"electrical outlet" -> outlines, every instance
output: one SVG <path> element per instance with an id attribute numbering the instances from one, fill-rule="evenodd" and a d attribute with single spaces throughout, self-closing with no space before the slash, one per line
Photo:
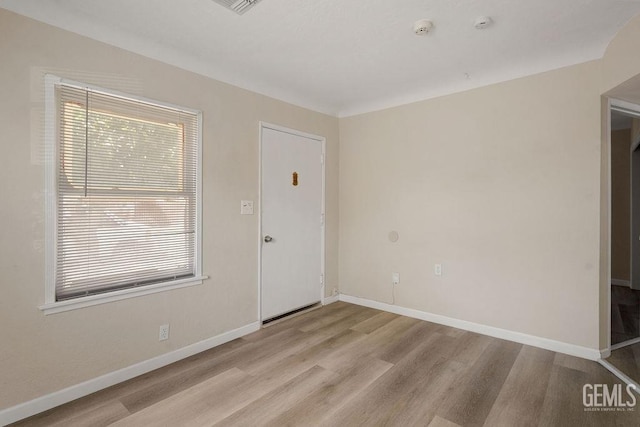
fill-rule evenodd
<path id="1" fill-rule="evenodd" d="M 167 340 L 169 337 L 169 324 L 164 324 L 166 325 L 161 325 L 159 331 L 159 341 Z"/>
<path id="2" fill-rule="evenodd" d="M 434 274 L 437 276 L 442 276 L 442 264 L 435 264 L 434 270 Z"/>
<path id="3" fill-rule="evenodd" d="M 393 272 L 392 275 L 392 284 L 395 285 L 399 284 L 400 278 L 400 274 L 397 272 Z"/>
<path id="4" fill-rule="evenodd" d="M 335 286 L 332 291 L 332 296 L 336 296 L 338 294 L 338 290 Z"/>

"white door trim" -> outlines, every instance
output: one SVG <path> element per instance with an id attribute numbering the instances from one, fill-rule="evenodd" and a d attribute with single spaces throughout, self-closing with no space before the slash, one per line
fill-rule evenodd
<path id="1" fill-rule="evenodd" d="M 262 227 L 262 198 L 263 194 L 262 189 L 262 180 L 263 130 L 269 129 L 286 133 L 319 141 L 321 145 L 322 158 L 321 171 L 322 190 L 321 193 L 321 213 L 323 220 L 321 226 L 320 251 L 321 255 L 320 264 L 320 269 L 323 280 L 320 289 L 320 302 L 324 306 L 326 280 L 325 267 L 325 249 L 326 211 L 325 207 L 326 179 L 325 173 L 326 167 L 326 138 L 324 137 L 281 126 L 273 124 L 267 122 L 259 121 L 259 146 L 258 169 L 259 186 L 258 187 L 258 222 L 258 278 L 257 282 L 258 290 L 258 308 L 257 313 L 259 322 L 262 322 L 262 251 L 263 243 L 262 238 L 263 234 Z"/>

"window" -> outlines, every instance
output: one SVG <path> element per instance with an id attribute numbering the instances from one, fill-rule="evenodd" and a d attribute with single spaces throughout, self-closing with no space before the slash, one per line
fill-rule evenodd
<path id="1" fill-rule="evenodd" d="M 201 114 L 195 111 L 136 98 L 51 77 L 48 81 L 49 130 L 50 178 L 48 220 L 49 251 L 47 306 L 67 301 L 99 301 L 105 296 L 118 298 L 131 293 L 201 282 L 199 254 L 200 166 L 199 152 Z"/>

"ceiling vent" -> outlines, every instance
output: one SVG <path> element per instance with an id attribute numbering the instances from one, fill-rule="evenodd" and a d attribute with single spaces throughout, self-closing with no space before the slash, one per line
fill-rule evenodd
<path id="1" fill-rule="evenodd" d="M 261 0 L 212 0 L 215 2 L 235 12 L 240 15 L 244 14 L 247 11 L 257 4 Z"/>

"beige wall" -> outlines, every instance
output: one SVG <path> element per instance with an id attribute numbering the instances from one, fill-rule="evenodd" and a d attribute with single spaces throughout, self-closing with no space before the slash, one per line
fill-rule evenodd
<path id="1" fill-rule="evenodd" d="M 600 136 L 599 62 L 592 62 L 461 93 L 340 120 L 340 280 L 342 293 L 388 303 L 393 302 L 391 273 L 397 270 L 402 278 L 394 293 L 396 305 L 592 348 L 598 348 L 598 295 Z M 386 238 L 390 230 L 398 230 L 400 237 L 396 244 Z M 435 263 L 442 263 L 443 276 L 434 276 Z"/>
<path id="2" fill-rule="evenodd" d="M 324 136 L 327 142 L 327 289 L 338 286 L 338 120 L 224 84 L 0 10 L 0 116 L 2 121 L 0 171 L 2 185 L 0 266 L 3 296 L 0 300 L 0 410 L 257 321 L 257 250 L 258 216 L 239 216 L 240 199 L 258 200 L 258 121 L 264 121 Z M 203 272 L 211 278 L 202 285 L 46 316 L 37 307 L 44 302 L 43 203 L 44 172 L 42 161 L 43 76 L 46 72 L 193 108 L 203 110 L 204 219 Z M 158 342 L 158 326 L 165 323 L 171 323 L 171 340 Z"/>
<path id="3" fill-rule="evenodd" d="M 631 141 L 631 133 L 629 129 L 611 131 L 611 251 L 611 275 L 613 279 L 630 281 L 630 187 L 631 157 L 630 153 Z"/>

